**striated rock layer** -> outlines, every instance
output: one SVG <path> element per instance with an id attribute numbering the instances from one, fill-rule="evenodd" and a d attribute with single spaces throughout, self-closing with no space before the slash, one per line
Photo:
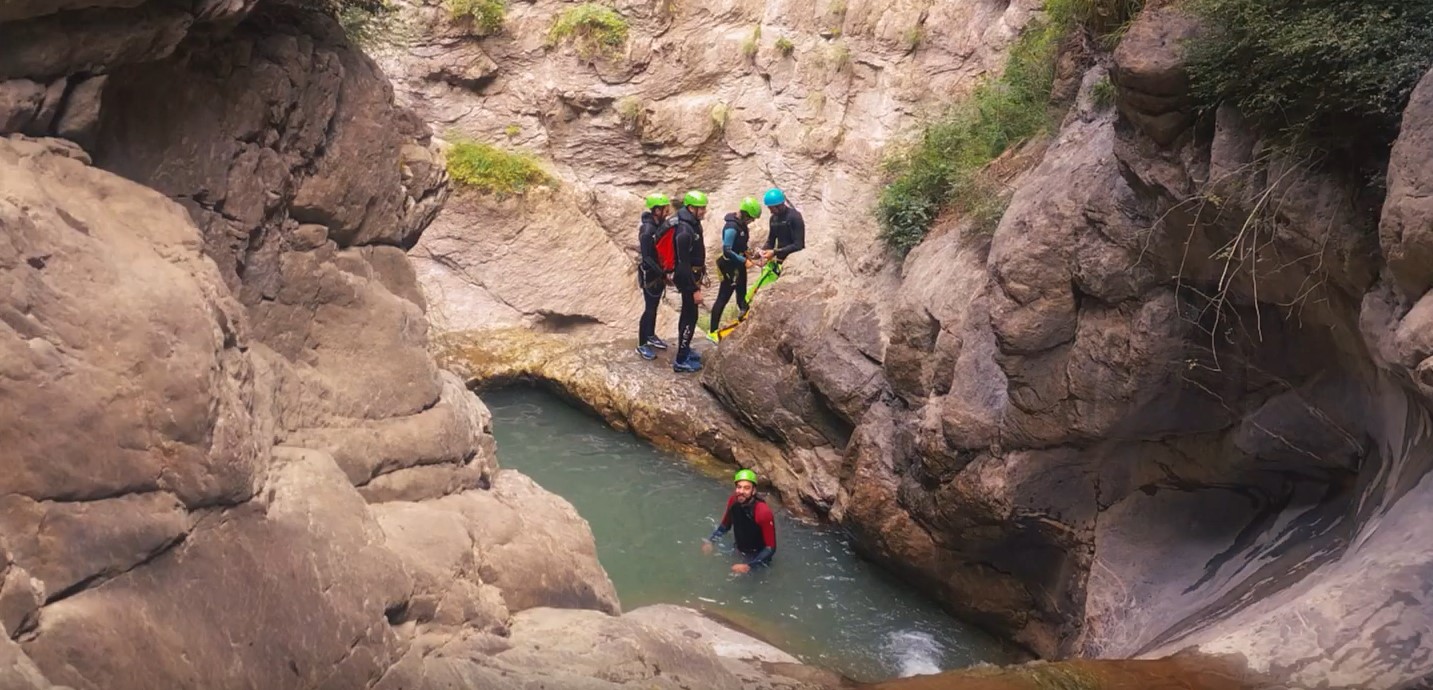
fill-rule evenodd
<path id="1" fill-rule="evenodd" d="M 681 634 L 664 628 L 683 614 L 623 616 L 585 523 L 566 502 L 497 464 L 487 409 L 429 356 L 425 302 L 406 254 L 447 195 L 425 125 L 394 105 L 388 82 L 328 17 L 281 3 L 24 3 L 0 8 L 0 401 L 0 670 L 3 688 L 211 688 L 664 687 L 810 687 L 835 681 L 798 665 L 772 670 L 760 664 L 775 651 L 736 635 Z"/>

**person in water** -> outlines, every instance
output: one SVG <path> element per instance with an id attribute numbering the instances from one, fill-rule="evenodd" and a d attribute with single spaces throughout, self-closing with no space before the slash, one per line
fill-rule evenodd
<path id="1" fill-rule="evenodd" d="M 775 260 L 779 264 L 784 261 L 791 255 L 804 249 L 805 226 L 803 217 L 787 200 L 783 192 L 777 188 L 771 188 L 764 194 L 763 201 L 771 214 L 768 224 L 768 235 L 760 255 L 763 260 Z"/>
<path id="2" fill-rule="evenodd" d="M 646 197 L 644 201 L 646 210 L 641 217 L 639 229 L 639 249 L 638 282 L 644 298 L 644 310 L 640 319 L 637 352 L 643 359 L 652 360 L 656 355 L 653 349 L 666 350 L 668 345 L 655 335 L 657 312 L 667 281 L 666 274 L 657 250 L 657 241 L 666 228 L 669 212 L 669 199 L 665 194 L 655 193 Z"/>
<path id="3" fill-rule="evenodd" d="M 761 216 L 761 204 L 753 197 L 746 197 L 740 202 L 738 212 L 725 215 L 725 223 L 722 233 L 723 252 L 716 262 L 720 280 L 718 291 L 709 320 L 709 331 L 713 334 L 719 330 L 724 310 L 734 292 L 739 310 L 738 321 L 744 318 L 749 307 L 746 299 L 747 285 L 747 269 L 753 264 L 747 255 L 749 240 L 749 223 Z"/>
<path id="4" fill-rule="evenodd" d="M 737 549 L 747 561 L 734 564 L 731 569 L 735 573 L 748 573 L 752 566 L 769 565 L 776 549 L 776 542 L 774 514 L 761 496 L 756 494 L 757 474 L 749 469 L 741 469 L 734 474 L 735 490 L 728 499 L 724 515 L 719 525 L 702 545 L 704 553 L 711 553 L 716 542 L 720 541 L 727 531 L 733 531 Z"/>
<path id="5" fill-rule="evenodd" d="M 678 211 L 675 239 L 675 269 L 673 280 L 682 300 L 678 323 L 678 341 L 673 366 L 674 372 L 695 372 L 702 368 L 700 356 L 691 350 L 691 342 L 695 332 L 699 305 L 702 299 L 701 288 L 705 278 L 705 246 L 701 222 L 706 213 L 707 197 L 703 192 L 693 190 L 684 195 L 682 208 Z"/>

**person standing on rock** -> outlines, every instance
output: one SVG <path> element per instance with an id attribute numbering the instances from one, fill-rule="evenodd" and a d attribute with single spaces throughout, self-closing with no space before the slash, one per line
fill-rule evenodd
<path id="1" fill-rule="evenodd" d="M 733 531 L 737 549 L 747 561 L 734 564 L 731 569 L 734 573 L 743 574 L 758 565 L 769 565 L 776 549 L 776 542 L 774 514 L 761 496 L 756 494 L 757 474 L 749 469 L 741 469 L 734 474 L 735 490 L 728 499 L 723 517 L 719 525 L 702 545 L 703 552 L 709 554 L 728 530 Z"/>
<path id="2" fill-rule="evenodd" d="M 769 230 L 760 258 L 767 261 L 783 262 L 791 255 L 804 249 L 805 224 L 801 213 L 789 204 L 783 192 L 777 188 L 770 188 L 764 195 L 763 202 L 768 208 L 771 214 L 768 224 Z"/>
<path id="3" fill-rule="evenodd" d="M 718 292 L 709 321 L 709 337 L 715 341 L 725 308 L 734 293 L 739 311 L 738 321 L 745 318 L 748 308 L 746 297 L 747 269 L 753 264 L 747 255 L 749 239 L 749 223 L 761 216 L 761 204 L 753 197 L 746 197 L 740 202 L 738 212 L 726 214 L 722 235 L 723 251 L 716 263 L 720 279 Z"/>
<path id="4" fill-rule="evenodd" d="M 691 350 L 691 342 L 695 332 L 705 267 L 705 251 L 703 231 L 701 223 L 706 213 L 707 197 L 703 192 L 692 190 L 683 197 L 683 206 L 678 212 L 675 239 L 676 266 L 674 274 L 674 282 L 682 300 L 678 324 L 678 346 L 672 369 L 677 372 L 694 372 L 701 369 L 701 357 Z"/>
<path id="5" fill-rule="evenodd" d="M 666 240 L 664 235 L 673 231 L 668 222 L 670 200 L 665 194 L 656 193 L 646 196 L 644 202 L 646 210 L 642 215 L 639 230 L 639 250 L 638 283 L 643 295 L 644 309 L 639 324 L 639 341 L 636 350 L 643 359 L 652 360 L 656 356 L 654 349 L 667 350 L 667 344 L 655 335 L 657 312 L 666 284 L 668 275 L 674 267 L 663 265 L 674 260 L 670 240 L 664 242 L 663 251 L 659 253 L 658 240 Z"/>

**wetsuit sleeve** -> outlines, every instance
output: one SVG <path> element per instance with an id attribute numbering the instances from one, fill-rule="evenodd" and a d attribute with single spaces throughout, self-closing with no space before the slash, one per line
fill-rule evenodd
<path id="1" fill-rule="evenodd" d="M 758 504 L 753 516 L 760 527 L 766 548 L 774 549 L 776 546 L 776 537 L 775 530 L 774 515 L 768 506 L 764 502 Z"/>
<path id="2" fill-rule="evenodd" d="M 783 260 L 804 248 L 804 220 L 800 215 L 796 215 L 792 220 L 791 225 L 791 242 L 786 246 L 781 247 L 776 253 L 776 258 Z"/>
<path id="3" fill-rule="evenodd" d="M 709 537 L 709 541 L 717 542 L 725 533 L 731 529 L 730 509 L 735 500 L 735 496 L 731 496 L 728 500 L 721 522 Z"/>
<path id="4" fill-rule="evenodd" d="M 650 269 L 654 267 L 660 268 L 656 264 L 656 255 L 654 237 L 652 229 L 644 225 L 639 231 L 639 256 L 643 269 Z"/>
<path id="5" fill-rule="evenodd" d="M 723 254 L 728 260 L 739 263 L 744 263 L 745 258 L 732 250 L 737 232 L 735 227 L 728 225 L 723 229 Z"/>
<path id="6" fill-rule="evenodd" d="M 766 239 L 763 245 L 763 249 L 770 250 L 775 246 L 775 235 L 770 223 L 768 221 L 768 231 Z"/>
<path id="7" fill-rule="evenodd" d="M 747 563 L 748 566 L 769 565 L 770 559 L 774 554 L 775 548 L 767 546 L 760 551 Z"/>

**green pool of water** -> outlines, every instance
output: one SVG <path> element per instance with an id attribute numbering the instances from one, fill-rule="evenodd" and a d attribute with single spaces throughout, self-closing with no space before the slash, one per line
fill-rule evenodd
<path id="1" fill-rule="evenodd" d="M 724 540 L 728 550 L 706 557 L 699 547 L 719 519 L 730 489 L 724 480 L 699 473 L 677 457 L 660 451 L 626 433 L 618 432 L 549 394 L 536 389 L 515 388 L 483 393 L 482 398 L 492 410 L 501 466 L 519 470 L 572 503 L 592 527 L 600 560 L 612 579 L 625 610 L 656 603 L 681 604 L 704 610 L 742 626 L 807 662 L 865 681 L 954 669 L 983 661 L 1011 661 L 1010 651 L 987 636 L 943 613 L 936 605 L 856 555 L 843 532 L 798 522 L 772 501 L 776 513 L 778 548 L 773 565 L 743 577 L 729 573 L 731 535 Z"/>

